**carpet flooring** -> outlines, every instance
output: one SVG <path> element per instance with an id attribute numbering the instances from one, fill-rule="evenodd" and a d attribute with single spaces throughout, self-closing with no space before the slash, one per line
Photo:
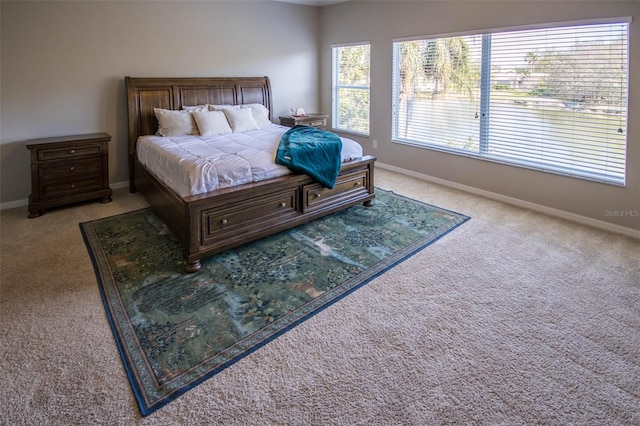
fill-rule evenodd
<path id="1" fill-rule="evenodd" d="M 437 424 L 518 425 L 545 424 L 636 425 L 640 423 L 640 241 L 479 197 L 380 169 L 376 171 L 376 186 L 471 216 L 473 220 L 331 306 L 147 417 L 140 417 L 103 308 L 93 269 L 77 223 L 146 207 L 143 198 L 119 189 L 110 204 L 91 203 L 50 211 L 40 218 L 27 219 L 26 207 L 0 212 L 0 233 L 0 425 L 181 425 L 426 425 Z"/>

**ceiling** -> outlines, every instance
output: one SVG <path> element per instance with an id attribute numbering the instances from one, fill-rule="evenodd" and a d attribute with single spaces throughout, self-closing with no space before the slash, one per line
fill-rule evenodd
<path id="1" fill-rule="evenodd" d="M 313 6 L 323 6 L 345 2 L 350 0 L 276 0 L 283 2 L 299 4 Z"/>

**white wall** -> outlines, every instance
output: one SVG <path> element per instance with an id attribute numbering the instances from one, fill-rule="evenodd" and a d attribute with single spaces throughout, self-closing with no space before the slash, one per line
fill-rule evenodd
<path id="1" fill-rule="evenodd" d="M 25 2 L 0 1 L 1 68 L 0 73 L 0 204 L 24 201 L 30 192 L 29 159 L 24 140 L 32 138 L 105 131 L 113 136 L 110 146 L 110 182 L 124 182 L 127 178 L 125 76 L 270 76 L 274 98 L 274 117 L 288 113 L 290 106 L 304 106 L 307 110 L 330 111 L 331 93 L 331 43 L 369 40 L 371 44 L 372 83 L 371 139 L 358 138 L 368 153 L 378 156 L 379 161 L 399 168 L 640 231 L 640 217 L 605 215 L 605 210 L 640 210 L 640 32 L 640 2 L 634 1 L 455 1 L 355 1 L 319 8 L 267 1 L 147 1 L 136 2 L 102 1 L 69 2 L 61 1 Z M 627 187 L 621 188 L 391 143 L 391 40 L 402 36 L 437 34 L 538 23 L 618 16 L 632 16 Z M 378 139 L 378 149 L 372 149 L 371 140 Z"/>
<path id="2" fill-rule="evenodd" d="M 636 1 L 476 1 L 354 1 L 322 8 L 320 13 L 321 55 L 321 106 L 323 111 L 331 111 L 331 43 L 371 41 L 371 138 L 357 138 L 368 153 L 376 156 L 381 163 L 462 185 L 585 217 L 640 231 L 640 215 L 609 216 L 606 211 L 640 211 L 640 2 Z M 545 173 L 398 144 L 391 142 L 392 56 L 392 39 L 420 35 L 432 35 L 515 26 L 519 25 L 609 17 L 621 17 L 632 16 L 633 20 L 630 30 L 630 77 L 627 178 L 627 186 L 623 188 Z M 378 140 L 378 149 L 372 149 L 372 139 Z"/>
<path id="3" fill-rule="evenodd" d="M 319 8 L 267 1 L 213 1 L 209 2 L 173 1 L 124 2 L 116 1 L 74 1 L 12 2 L 3 0 L 0 4 L 1 23 L 0 202 L 9 204 L 27 199 L 30 189 L 29 153 L 25 146 L 25 139 L 106 131 L 113 136 L 110 146 L 110 182 L 124 182 L 127 178 L 127 122 L 124 77 L 269 76 L 272 85 L 274 117 L 287 114 L 290 107 L 301 106 L 314 111 L 318 106 L 318 78 Z"/>

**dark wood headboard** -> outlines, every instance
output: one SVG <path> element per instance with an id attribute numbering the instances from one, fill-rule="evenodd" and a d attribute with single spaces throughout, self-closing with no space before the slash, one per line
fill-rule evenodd
<path id="1" fill-rule="evenodd" d="M 185 106 L 208 104 L 230 104 L 234 105 L 254 103 L 260 103 L 269 109 L 269 118 L 272 119 L 272 104 L 271 91 L 269 79 L 265 77 L 238 77 L 152 78 L 141 78 L 125 77 L 125 83 L 127 94 L 128 116 L 128 143 L 130 183 L 133 189 L 136 144 L 139 136 L 156 134 L 158 124 L 153 108 L 160 108 L 178 110 Z"/>

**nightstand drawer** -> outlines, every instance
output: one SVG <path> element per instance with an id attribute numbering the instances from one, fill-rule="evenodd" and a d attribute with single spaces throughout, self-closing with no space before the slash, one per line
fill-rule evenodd
<path id="1" fill-rule="evenodd" d="M 87 144 L 80 145 L 57 148 L 38 149 L 38 161 L 45 161 L 78 157 L 89 155 L 102 154 L 102 144 L 97 144 L 85 143 Z"/>
<path id="2" fill-rule="evenodd" d="M 315 120 L 303 123 L 304 124 L 309 126 L 318 127 L 326 127 L 326 121 L 325 119 L 321 119 L 319 120 Z"/>
<path id="3" fill-rule="evenodd" d="M 293 127 L 296 125 L 303 125 L 310 126 L 318 128 L 323 129 L 327 126 L 327 121 L 329 116 L 324 114 L 310 114 L 305 116 L 284 116 L 280 117 L 280 124 L 284 126 Z"/>
<path id="4" fill-rule="evenodd" d="M 86 174 L 91 174 L 95 176 L 102 176 L 102 157 L 94 156 L 73 161 L 53 162 L 42 164 L 39 168 L 39 176 L 41 180 L 47 180 L 63 178 L 70 178 L 74 176 L 80 176 Z"/>
<path id="5" fill-rule="evenodd" d="M 98 191 L 102 189 L 102 179 L 98 176 L 87 176 L 86 178 L 73 180 L 63 179 L 54 179 L 43 182 L 40 191 L 40 195 L 42 199 L 55 198 L 62 196 L 85 193 L 89 191 Z"/>

